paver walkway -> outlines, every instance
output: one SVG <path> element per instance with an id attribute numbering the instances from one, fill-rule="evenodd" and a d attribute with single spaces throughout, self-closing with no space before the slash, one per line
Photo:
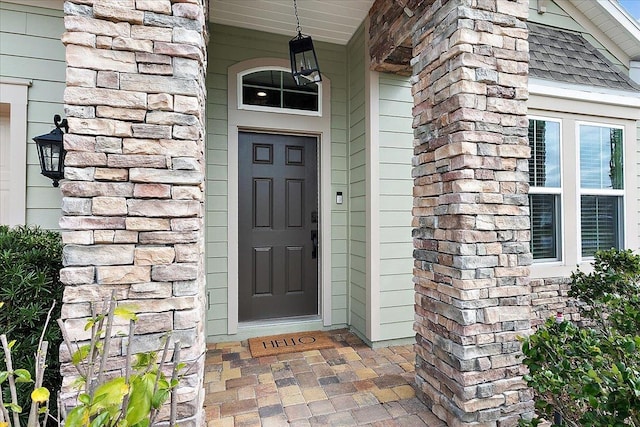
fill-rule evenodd
<path id="1" fill-rule="evenodd" d="M 256 358 L 252 358 L 246 341 L 210 345 L 207 353 L 205 378 L 207 427 L 228 426 L 350 426 L 409 427 L 418 426 L 441 427 L 446 425 L 436 417 L 416 397 L 412 386 L 414 374 L 414 355 L 411 345 L 371 349 L 358 338 L 346 330 L 329 332 L 336 343 L 335 348 Z"/>

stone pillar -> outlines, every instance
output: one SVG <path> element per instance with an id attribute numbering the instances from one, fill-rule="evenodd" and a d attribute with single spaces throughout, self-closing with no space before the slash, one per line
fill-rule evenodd
<path id="1" fill-rule="evenodd" d="M 65 178 L 60 187 L 63 195 L 63 216 L 59 222 L 63 232 L 65 268 L 60 273 L 65 286 L 62 316 L 73 340 L 88 339 L 82 325 L 90 314 L 90 302 L 108 299 L 115 288 L 119 302 L 134 307 L 139 317 L 136 336 L 130 339 L 134 352 L 161 349 L 161 339 L 167 332 L 182 345 L 181 359 L 192 367 L 179 388 L 178 417 L 183 425 L 201 425 L 203 421 L 203 369 L 205 346 L 204 317 L 204 126 L 206 50 L 207 36 L 203 0 L 70 0 L 65 3 L 65 31 L 62 40 L 66 47 L 66 87 L 64 99 L 70 130 L 64 141 L 67 150 Z M 123 356 L 129 339 L 116 338 L 114 342 L 121 345 L 111 351 L 114 359 Z M 63 367 L 65 393 L 69 396 L 73 370 Z M 117 370 L 123 368 L 121 360 L 111 365 Z"/>
<path id="2" fill-rule="evenodd" d="M 414 148 L 414 278 L 416 294 L 417 382 L 421 397 L 448 426 L 514 426 L 521 415 L 531 415 L 533 408 L 532 395 L 522 379 L 524 370 L 518 358 L 521 352 L 517 337 L 530 331 L 529 244 L 528 191 L 527 86 L 528 64 L 527 0 L 435 0 L 416 24 L 413 40 Z"/>

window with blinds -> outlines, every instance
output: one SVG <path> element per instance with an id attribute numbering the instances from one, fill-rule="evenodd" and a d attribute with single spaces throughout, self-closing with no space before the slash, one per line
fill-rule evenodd
<path id="1" fill-rule="evenodd" d="M 561 178 L 560 145 L 560 122 L 544 119 L 530 119 L 528 133 L 529 142 L 531 149 L 531 157 L 529 161 L 529 173 L 530 195 L 531 250 L 534 260 L 559 260 L 561 256 L 560 198 L 562 193 Z"/>
<path id="2" fill-rule="evenodd" d="M 580 159 L 581 217 L 581 252 L 583 257 L 592 257 L 597 250 L 607 250 L 613 248 L 622 248 L 623 221 L 622 216 L 624 191 L 623 178 L 623 132 L 621 128 L 617 128 L 587 124 L 579 124 Z"/>

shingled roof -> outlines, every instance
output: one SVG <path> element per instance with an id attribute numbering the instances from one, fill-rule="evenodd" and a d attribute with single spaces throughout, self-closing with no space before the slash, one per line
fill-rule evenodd
<path id="1" fill-rule="evenodd" d="M 584 38 L 578 34 L 549 27 L 528 23 L 529 33 L 530 58 L 529 69 L 530 76 L 548 80 L 630 91 L 640 91 L 640 87 L 620 71 L 601 53 Z"/>

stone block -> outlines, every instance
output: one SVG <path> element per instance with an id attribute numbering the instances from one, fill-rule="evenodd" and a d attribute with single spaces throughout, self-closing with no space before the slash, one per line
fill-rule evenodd
<path id="1" fill-rule="evenodd" d="M 201 252 L 199 244 L 177 244 L 174 246 L 176 257 L 176 262 L 181 263 L 195 263 L 200 261 Z"/>
<path id="2" fill-rule="evenodd" d="M 62 204 L 61 208 L 64 215 L 91 215 L 91 210 L 92 200 L 88 198 L 62 197 Z"/>
<path id="3" fill-rule="evenodd" d="M 142 24 L 144 17 L 144 12 L 135 10 L 131 7 L 122 7 L 116 3 L 108 2 L 96 2 L 93 7 L 93 13 L 95 17 L 110 21 L 123 22 L 128 22 L 134 24 Z"/>
<path id="4" fill-rule="evenodd" d="M 97 36 L 96 39 L 96 48 L 101 49 L 107 50 L 111 50 L 112 46 L 113 37 L 107 36 Z"/>
<path id="5" fill-rule="evenodd" d="M 197 97 L 189 96 L 175 95 L 175 106 L 174 108 L 176 112 L 181 113 L 199 116 L 201 109 Z"/>
<path id="6" fill-rule="evenodd" d="M 95 170 L 94 179 L 97 181 L 119 181 L 123 182 L 128 180 L 128 169 L 100 168 L 96 168 Z"/>
<path id="7" fill-rule="evenodd" d="M 61 318 L 65 319 L 86 318 L 91 316 L 91 305 L 88 301 L 84 303 L 81 303 L 63 304 L 61 311 Z"/>
<path id="8" fill-rule="evenodd" d="M 136 231 L 126 230 L 115 230 L 114 243 L 138 243 L 138 234 Z"/>
<path id="9" fill-rule="evenodd" d="M 159 76 L 132 74 L 123 74 L 120 79 L 121 89 L 125 91 L 141 91 L 149 93 L 163 93 L 193 96 L 197 96 L 199 92 L 199 88 L 196 81 L 188 79 L 163 76 Z"/>
<path id="10" fill-rule="evenodd" d="M 200 126 L 186 126 L 175 125 L 173 128 L 173 136 L 175 139 L 196 140 L 200 138 L 202 129 Z"/>
<path id="11" fill-rule="evenodd" d="M 202 49 L 203 43 L 203 39 L 201 33 L 195 31 L 177 27 L 173 29 L 173 37 L 172 42 L 178 44 L 186 44 L 196 46 Z"/>
<path id="12" fill-rule="evenodd" d="M 171 186 L 166 184 L 135 184 L 134 189 L 134 197 L 142 199 L 147 198 L 162 199 L 171 198 Z"/>
<path id="13" fill-rule="evenodd" d="M 173 248 L 169 247 L 154 247 L 149 246 L 145 247 L 140 247 L 136 248 L 134 257 L 136 265 L 153 265 L 172 264 L 175 258 L 175 252 Z"/>
<path id="14" fill-rule="evenodd" d="M 75 106 L 67 105 L 64 109 L 66 117 L 89 118 L 96 118 L 95 107 L 91 106 Z"/>
<path id="15" fill-rule="evenodd" d="M 165 28 L 153 27 L 145 26 L 133 25 L 130 31 L 130 36 L 133 38 L 147 40 L 159 41 L 172 42 L 172 32 L 171 28 Z"/>
<path id="16" fill-rule="evenodd" d="M 146 101 L 147 95 L 143 92 L 119 90 L 100 88 L 66 87 L 64 95 L 64 102 L 68 104 L 81 105 L 97 105 L 138 109 L 147 109 Z"/>
<path id="17" fill-rule="evenodd" d="M 100 266 L 96 268 L 97 284 L 128 284 L 149 282 L 151 279 L 151 270 L 149 266 L 139 266 L 122 265 L 118 266 Z"/>
<path id="18" fill-rule="evenodd" d="M 171 8 L 171 0 L 136 0 L 136 9 L 144 11 L 149 11 L 163 14 L 170 15 L 172 11 Z"/>
<path id="19" fill-rule="evenodd" d="M 71 151 L 66 153 L 65 160 L 65 166 L 79 167 L 106 166 L 106 154 L 102 153 L 81 152 Z M 70 117 L 68 120 L 73 121 Z"/>
<path id="20" fill-rule="evenodd" d="M 179 27 L 198 31 L 202 31 L 202 24 L 195 20 L 178 16 L 157 14 L 152 12 L 145 12 L 144 17 L 144 24 L 147 26 L 153 26 L 170 28 Z"/>
<path id="21" fill-rule="evenodd" d="M 69 287 L 74 286 L 94 283 L 95 275 L 95 267 L 65 267 L 60 270 L 60 281 Z M 63 299 L 64 303 L 68 300 Z M 65 294 L 68 293 L 65 288 Z"/>
<path id="22" fill-rule="evenodd" d="M 100 117 L 128 121 L 137 122 L 143 122 L 147 113 L 146 109 L 120 108 L 111 107 L 107 106 L 97 106 L 96 108 L 97 116 Z"/>
<path id="23" fill-rule="evenodd" d="M 193 328 L 195 324 L 199 322 L 202 316 L 200 310 L 196 309 L 190 310 L 183 310 L 175 311 L 173 315 L 173 324 L 176 329 L 186 329 Z"/>
<path id="24" fill-rule="evenodd" d="M 132 264 L 134 259 L 134 245 L 96 245 L 88 246 L 66 245 L 63 249 L 63 262 L 64 266 L 111 265 Z"/>
<path id="25" fill-rule="evenodd" d="M 196 141 L 192 141 L 182 140 L 178 141 L 170 139 L 153 140 L 151 139 L 123 139 L 123 153 L 128 154 L 160 154 L 173 157 L 195 157 L 199 155 L 199 149 Z"/>
<path id="26" fill-rule="evenodd" d="M 143 231 L 166 231 L 170 230 L 170 220 L 167 218 L 157 218 L 135 217 L 126 217 L 126 227 L 128 230 Z"/>
<path id="27" fill-rule="evenodd" d="M 107 166 L 114 168 L 130 168 L 135 167 L 158 168 L 167 168 L 167 157 L 160 155 L 144 155 L 122 154 L 109 154 L 107 158 Z"/>
<path id="28" fill-rule="evenodd" d="M 138 320 L 136 323 L 136 334 L 145 334 L 161 332 L 165 332 L 173 329 L 174 321 L 172 312 L 165 312 L 161 313 L 144 313 L 138 314 Z"/>
<path id="29" fill-rule="evenodd" d="M 172 194 L 172 198 L 178 200 L 197 200 L 201 201 L 204 197 L 203 191 L 199 187 L 191 186 L 178 186 L 174 185 L 171 190 Z"/>
<path id="30" fill-rule="evenodd" d="M 94 240 L 96 244 L 113 244 L 114 242 L 115 234 L 115 230 L 95 230 L 94 233 Z"/>
<path id="31" fill-rule="evenodd" d="M 157 217 L 186 217 L 195 216 L 200 213 L 200 203 L 196 201 L 184 200 L 148 200 L 130 199 L 127 203 L 130 216 Z"/>
<path id="32" fill-rule="evenodd" d="M 122 138 L 102 136 L 97 136 L 95 139 L 95 152 L 116 153 L 122 153 Z"/>
<path id="33" fill-rule="evenodd" d="M 181 78 L 194 79 L 198 78 L 202 73 L 202 65 L 198 60 L 186 58 L 176 57 L 173 58 L 174 70 L 174 76 Z"/>
<path id="34" fill-rule="evenodd" d="M 172 168 L 175 170 L 192 170 L 196 171 L 201 169 L 201 165 L 197 159 L 190 157 L 174 157 L 172 160 Z"/>
<path id="35" fill-rule="evenodd" d="M 102 302 L 111 298 L 112 292 L 115 292 L 115 296 L 117 300 L 122 300 L 127 298 L 128 286 L 105 286 L 94 284 L 83 284 L 76 286 L 69 286 L 64 289 L 63 298 L 63 303 L 77 303 L 96 302 L 100 303 L 99 308 L 102 306 Z M 95 267 L 90 267 L 93 271 Z"/>
<path id="36" fill-rule="evenodd" d="M 199 124 L 198 120 L 195 116 L 188 114 L 177 113 L 173 112 L 157 111 L 152 111 L 146 114 L 146 122 L 150 124 L 169 125 L 174 125 L 191 126 Z"/>
<path id="37" fill-rule="evenodd" d="M 115 37 L 120 36 L 126 37 L 130 35 L 131 25 L 126 22 L 112 22 L 80 16 L 65 16 L 64 20 L 65 28 L 68 32 L 76 32 Z"/>
<path id="38" fill-rule="evenodd" d="M 66 32 L 62 34 L 61 41 L 65 46 L 71 44 L 89 47 L 95 47 L 96 39 L 96 35 L 94 34 L 75 32 Z"/>
<path id="39" fill-rule="evenodd" d="M 198 283 L 195 279 L 191 281 L 177 281 L 173 283 L 173 296 L 194 296 L 198 294 L 200 288 Z"/>
<path id="40" fill-rule="evenodd" d="M 199 218 L 175 218 L 171 220 L 171 227 L 172 231 L 194 231 L 199 230 L 203 228 L 202 220 Z"/>
<path id="41" fill-rule="evenodd" d="M 140 231 L 140 243 L 145 244 L 168 244 L 191 243 L 197 242 L 199 238 L 199 233 L 190 231 L 188 232 L 158 231 L 152 231 L 146 232 Z"/>
<path id="42" fill-rule="evenodd" d="M 131 52 L 91 48 L 91 47 L 76 45 L 68 45 L 66 48 L 66 57 L 67 65 L 72 67 L 83 68 L 98 70 L 106 70 L 117 71 L 125 73 L 133 73 L 137 72 L 137 68 L 135 60 L 135 55 Z"/>
<path id="43" fill-rule="evenodd" d="M 171 126 L 166 126 L 150 124 L 134 124 L 131 126 L 133 134 L 131 134 L 137 138 L 164 139 L 171 138 L 172 134 Z"/>
<path id="44" fill-rule="evenodd" d="M 132 38 L 118 37 L 114 37 L 112 44 L 112 49 L 121 51 L 142 52 L 153 53 L 153 43 L 151 40 L 147 40 Z"/>
<path id="45" fill-rule="evenodd" d="M 124 218 L 118 217 L 104 217 L 82 216 L 62 216 L 59 222 L 60 227 L 64 229 L 81 230 L 112 229 L 125 229 L 125 222 Z"/>
<path id="46" fill-rule="evenodd" d="M 169 76 L 173 75 L 173 68 L 171 65 L 157 64 L 146 64 L 142 63 L 138 65 L 138 69 L 140 74 L 158 75 L 165 75 Z"/>
<path id="47" fill-rule="evenodd" d="M 66 72 L 66 77 L 67 87 L 77 86 L 91 88 L 96 87 L 97 71 L 93 70 L 86 69 L 80 68 L 74 68 L 67 65 Z"/>
<path id="48" fill-rule="evenodd" d="M 59 184 L 63 194 L 63 195 L 71 197 L 84 197 L 107 196 L 114 196 L 131 197 L 133 194 L 133 183 L 117 183 L 81 182 L 64 181 Z"/>
<path id="49" fill-rule="evenodd" d="M 66 245 L 70 244 L 83 245 L 89 245 L 94 243 L 93 236 L 93 231 L 89 230 L 84 230 L 82 231 L 64 231 L 61 233 L 62 237 L 62 243 Z"/>
<path id="50" fill-rule="evenodd" d="M 127 208 L 126 199 L 122 197 L 94 197 L 92 204 L 92 211 L 93 215 L 111 216 L 116 215 L 127 215 Z"/>
<path id="51" fill-rule="evenodd" d="M 131 284 L 128 295 L 130 299 L 167 298 L 172 297 L 172 284 L 168 282 L 150 282 L 144 283 Z"/>
<path id="52" fill-rule="evenodd" d="M 147 102 L 149 110 L 168 111 L 172 111 L 174 108 L 174 96 L 167 94 L 160 93 L 162 94 L 149 94 Z M 186 113 L 186 111 L 179 111 L 176 107 L 176 111 Z"/>
<path id="53" fill-rule="evenodd" d="M 119 74 L 114 71 L 98 71 L 97 74 L 97 84 L 96 82 L 97 87 L 114 89 L 118 89 L 119 85 Z"/>
<path id="54" fill-rule="evenodd" d="M 198 171 L 171 170 L 142 168 L 132 168 L 130 171 L 130 181 L 138 183 L 160 183 L 184 185 L 187 184 L 199 184 L 204 181 L 204 177 L 202 173 Z"/>

